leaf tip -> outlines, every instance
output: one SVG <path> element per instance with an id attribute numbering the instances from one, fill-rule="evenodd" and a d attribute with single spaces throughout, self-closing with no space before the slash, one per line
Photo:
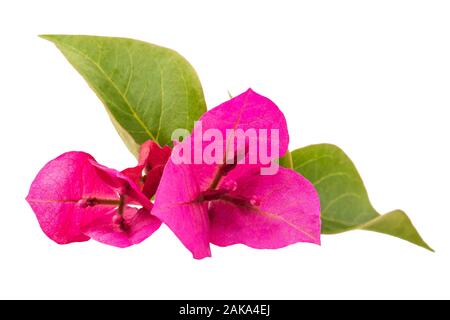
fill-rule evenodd
<path id="1" fill-rule="evenodd" d="M 417 238 L 412 241 L 410 240 L 412 239 L 404 239 L 425 249 L 431 252 L 435 253 L 435 250 L 431 247 L 428 244 L 421 236 L 409 217 L 403 210 L 396 210 L 387 214 L 398 214 L 402 216 L 405 221 L 404 223 L 412 228 L 413 233 L 415 233 Z"/>
<path id="2" fill-rule="evenodd" d="M 38 37 L 46 40 L 52 41 L 54 36 L 49 34 L 41 34 L 39 35 L 38 36 Z"/>
<path id="3" fill-rule="evenodd" d="M 426 243 L 424 241 L 424 245 L 422 247 L 427 250 L 433 253 L 437 252 L 436 251 Z"/>
<path id="4" fill-rule="evenodd" d="M 57 39 L 61 36 L 60 35 L 52 34 L 42 34 L 38 35 L 38 37 L 51 42 L 53 43 L 57 43 L 56 42 L 61 39 Z"/>
<path id="5" fill-rule="evenodd" d="M 363 229 L 368 231 L 372 231 L 386 234 L 405 240 L 409 242 L 432 252 L 435 252 L 423 239 L 413 224 L 411 220 L 405 212 L 401 210 L 396 210 L 380 216 L 370 221 L 359 227 L 359 229 Z"/>

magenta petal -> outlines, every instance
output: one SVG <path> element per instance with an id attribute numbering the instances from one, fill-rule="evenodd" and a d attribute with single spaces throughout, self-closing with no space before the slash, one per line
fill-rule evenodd
<path id="1" fill-rule="evenodd" d="M 155 194 L 159 185 L 164 168 L 164 166 L 158 166 L 156 167 L 151 169 L 146 175 L 145 180 L 142 191 L 145 196 L 149 198 L 153 197 Z"/>
<path id="2" fill-rule="evenodd" d="M 280 248 L 298 242 L 307 242 L 320 244 L 320 204 L 318 195 L 314 187 L 307 179 L 290 169 L 280 168 L 277 174 L 263 176 L 256 170 L 250 171 L 245 175 L 241 175 L 237 182 L 237 188 L 233 193 L 255 202 L 256 210 L 237 206 L 228 202 L 220 201 L 212 202 L 210 208 L 210 232 L 211 242 L 220 246 L 227 246 L 240 243 L 254 248 L 267 249 Z"/>
<path id="3" fill-rule="evenodd" d="M 80 229 L 81 225 L 81 218 L 85 211 L 78 202 L 83 199 L 93 196 L 104 199 L 114 199 L 117 197 L 115 191 L 100 180 L 91 178 L 97 176 L 96 171 L 92 165 L 93 157 L 86 153 L 80 152 L 68 152 L 47 163 L 40 171 L 31 185 L 27 200 L 35 213 L 41 227 L 45 234 L 54 241 L 60 244 L 64 244 L 75 242 L 88 241 L 89 237 L 83 234 Z"/>
<path id="4" fill-rule="evenodd" d="M 215 189 L 221 175 L 233 176 L 235 170 L 241 176 L 247 179 L 247 171 L 256 170 L 259 177 L 261 165 L 267 165 L 272 160 L 285 153 L 289 140 L 285 118 L 276 105 L 268 99 L 252 91 L 252 89 L 222 104 L 204 114 L 193 130 L 193 134 L 175 147 L 169 160 L 166 165 L 155 197 L 155 202 L 152 213 L 166 223 L 182 242 L 193 254 L 194 258 L 202 258 L 210 256 L 210 225 L 208 208 L 221 199 L 210 202 L 204 196 L 212 197 L 214 192 L 228 192 L 233 189 L 232 183 L 221 191 Z M 209 131 L 210 137 L 216 142 L 216 137 L 226 138 L 229 131 L 236 133 L 239 128 L 242 132 L 255 131 L 258 147 L 262 140 L 258 134 L 265 129 L 268 134 L 266 142 L 269 153 L 267 163 L 262 161 L 246 165 L 239 164 L 236 166 L 220 165 L 224 159 L 224 154 L 220 154 L 220 146 L 223 151 L 227 150 L 227 141 L 220 141 L 214 144 L 219 152 L 217 156 L 219 163 L 201 161 L 204 150 L 211 145 L 210 141 L 203 141 L 200 136 L 205 134 L 209 128 L 215 131 Z M 269 193 L 268 186 L 263 186 L 260 191 L 255 191 L 254 195 L 263 192 Z M 279 236 L 271 246 L 280 246 L 282 235 Z M 271 150 L 272 141 L 278 142 L 278 150 Z M 272 129 L 278 133 L 278 137 L 273 137 L 269 134 Z M 231 225 L 232 221 L 224 217 L 224 223 Z M 185 163 L 180 164 L 179 158 L 186 160 L 192 164 Z M 218 227 L 218 234 L 223 231 L 226 226 Z M 239 231 L 231 231 L 231 237 L 239 238 L 233 234 Z M 267 219 L 268 225 L 274 225 L 271 219 Z M 258 183 L 257 177 L 248 177 Z M 307 241 L 297 235 L 298 241 Z M 217 220 L 222 220 L 222 216 L 216 215 Z M 246 161 L 251 154 L 246 153 Z M 252 138 L 245 142 L 256 141 Z M 220 241 L 220 236 L 213 236 Z M 185 154 L 186 149 L 192 151 Z M 183 151 L 181 156 L 178 151 Z M 234 151 L 238 150 L 235 145 Z M 303 208 L 308 209 L 306 204 Z"/>
<path id="5" fill-rule="evenodd" d="M 226 129 L 241 129 L 244 131 L 251 129 L 255 130 L 266 129 L 269 133 L 272 128 L 278 130 L 279 134 L 278 145 L 279 143 L 279 155 L 272 155 L 272 160 L 284 155 L 288 148 L 289 138 L 286 120 L 283 114 L 277 106 L 269 99 L 249 89 L 245 92 L 227 101 L 205 113 L 200 119 L 203 132 L 209 129 L 215 129 L 219 130 L 224 138 L 227 138 Z M 271 142 L 270 133 L 266 142 L 270 149 Z M 226 150 L 225 140 L 222 149 Z M 258 139 L 260 139 L 260 135 L 257 135 Z M 194 128 L 194 136 L 196 131 Z"/>
<path id="6" fill-rule="evenodd" d="M 148 167 L 153 167 L 155 166 L 164 165 L 167 161 L 170 156 L 171 152 L 171 148 L 167 146 L 161 147 L 155 142 L 150 139 L 140 146 L 140 151 L 138 164 L 145 166 L 148 170 Z"/>
<path id="7" fill-rule="evenodd" d="M 142 184 L 142 175 L 144 168 L 145 167 L 141 165 L 137 165 L 139 166 L 127 168 L 121 171 L 121 173 L 133 181 L 137 186 L 141 186 Z"/>
<path id="8" fill-rule="evenodd" d="M 107 212 L 100 210 L 90 213 L 83 221 L 85 226 L 82 229 L 84 233 L 93 239 L 102 243 L 122 248 L 128 247 L 141 242 L 153 234 L 159 228 L 161 224 L 160 220 L 150 214 L 147 209 L 139 209 L 131 207 L 124 207 L 123 218 L 120 218 L 117 213 L 117 208 L 113 208 Z"/>
<path id="9" fill-rule="evenodd" d="M 143 192 L 146 197 L 150 198 L 154 196 L 158 187 L 164 168 L 170 156 L 171 152 L 171 148 L 167 146 L 161 147 L 155 142 L 150 140 L 141 145 L 139 157 L 139 165 L 144 167 L 145 171 L 145 180 L 142 192 Z"/>
<path id="10" fill-rule="evenodd" d="M 166 224 L 175 234 L 185 246 L 188 249 L 192 252 L 194 258 L 199 259 L 211 256 L 209 244 L 209 225 L 207 209 L 207 203 L 197 203 L 193 202 L 199 192 L 199 183 L 192 169 L 189 165 L 176 165 L 170 160 L 165 167 L 162 179 L 155 196 L 155 202 L 152 213 Z"/>
<path id="11" fill-rule="evenodd" d="M 132 202 L 139 204 L 143 206 L 149 210 L 152 206 L 150 200 L 143 194 L 138 186 L 135 181 L 125 174 L 114 169 L 109 168 L 99 164 L 95 161 L 91 161 L 92 165 L 96 168 L 98 176 L 107 184 L 119 190 L 127 196 L 131 198 Z"/>

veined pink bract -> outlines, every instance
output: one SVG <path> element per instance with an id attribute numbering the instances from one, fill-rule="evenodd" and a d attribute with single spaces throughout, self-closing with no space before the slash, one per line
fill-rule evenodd
<path id="1" fill-rule="evenodd" d="M 256 248 L 279 248 L 298 242 L 320 243 L 320 202 L 314 186 L 306 179 L 290 169 L 280 168 L 276 174 L 264 177 L 260 172 L 263 163 L 227 163 L 226 154 L 222 164 L 199 164 L 191 153 L 191 163 L 180 163 L 173 161 L 174 152 L 165 168 L 155 198 L 153 214 L 166 223 L 182 242 L 193 254 L 194 258 L 200 259 L 211 255 L 210 243 L 225 246 L 240 243 Z M 265 129 L 278 129 L 278 152 L 271 152 L 271 160 L 275 160 L 287 151 L 289 139 L 286 122 L 282 113 L 272 101 L 248 89 L 248 91 L 207 112 L 200 119 L 202 127 L 195 127 L 192 134 L 182 142 L 180 148 L 207 148 L 209 142 L 196 143 L 195 134 L 201 134 L 210 129 L 218 130 L 225 137 L 230 130 Z M 234 155 L 241 155 L 245 158 L 252 156 L 245 150 L 239 150 L 236 145 L 224 145 L 224 150 L 232 150 Z M 271 145 L 270 136 L 265 143 Z"/>
<path id="2" fill-rule="evenodd" d="M 91 238 L 103 243 L 119 247 L 127 247 L 141 242 L 158 229 L 161 223 L 159 219 L 151 214 L 153 205 L 149 199 L 153 196 L 164 166 L 170 153 L 170 147 L 160 148 L 155 142 L 146 142 L 143 146 L 138 166 L 121 172 L 103 166 L 97 163 L 93 157 L 83 152 L 71 152 L 65 153 L 45 165 L 38 174 L 31 186 L 27 199 L 36 215 L 42 229 L 48 237 L 60 244 L 85 241 Z M 147 174 L 142 177 L 143 170 Z"/>

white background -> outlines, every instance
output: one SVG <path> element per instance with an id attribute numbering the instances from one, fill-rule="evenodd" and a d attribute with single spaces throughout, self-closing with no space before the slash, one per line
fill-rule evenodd
<path id="1" fill-rule="evenodd" d="M 387 298 L 450 298 L 449 188 L 450 52 L 450 3 L 446 1 L 182 1 L 16 1 L 0 2 L 0 94 L 1 121 L 0 194 L 0 298 Z M 116 134 L 99 100 L 53 45 L 37 37 L 41 33 L 89 34 L 131 37 L 173 48 L 183 54 L 197 70 L 210 108 L 227 99 L 227 90 L 236 95 L 250 87 L 274 100 L 285 113 L 289 124 L 292 148 L 323 142 L 335 143 L 343 148 L 354 160 L 365 182 L 374 205 L 383 213 L 400 207 L 408 213 L 423 236 L 436 250 L 435 254 L 388 236 L 360 231 L 334 236 L 324 236 L 322 247 L 300 244 L 276 251 L 259 251 L 240 246 L 213 249 L 213 258 L 196 261 L 167 228 L 163 227 L 141 245 L 122 250 L 93 242 L 61 246 L 54 244 L 41 232 L 34 215 L 24 199 L 34 176 L 47 161 L 66 151 L 83 150 L 91 153 L 103 164 L 120 169 L 134 164 L 134 160 Z"/>

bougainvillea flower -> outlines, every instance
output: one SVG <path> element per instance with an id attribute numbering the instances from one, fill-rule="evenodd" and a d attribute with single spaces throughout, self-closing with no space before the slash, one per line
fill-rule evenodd
<path id="1" fill-rule="evenodd" d="M 47 236 L 59 244 L 86 241 L 91 238 L 100 242 L 119 247 L 127 247 L 141 242 L 158 229 L 162 222 L 150 213 L 153 206 L 149 199 L 153 194 L 146 195 L 142 190 L 147 182 L 141 184 L 142 172 L 150 164 L 156 167 L 164 165 L 165 158 L 160 155 L 168 153 L 167 149 L 152 145 L 152 152 L 141 152 L 140 163 L 137 167 L 127 169 L 122 172 L 105 167 L 97 163 L 93 157 L 83 152 L 68 152 L 51 161 L 42 168 L 33 182 L 27 199 L 36 215 L 42 229 Z M 151 178 L 159 178 L 157 174 L 153 174 Z M 148 159 L 155 155 L 155 160 Z M 151 183 L 157 184 L 158 180 Z M 148 176 L 145 180 L 150 181 Z M 150 166 L 147 171 L 151 171 Z"/>
<path id="2" fill-rule="evenodd" d="M 252 129 L 261 132 L 261 130 L 275 130 L 279 135 L 252 138 L 271 146 L 275 145 L 279 148 L 270 153 L 269 160 L 273 161 L 286 152 L 289 140 L 285 118 L 276 105 L 271 100 L 250 90 L 205 113 L 194 128 L 193 133 L 174 148 L 170 159 L 165 167 L 155 198 L 155 202 L 152 213 L 164 222 L 193 254 L 194 258 L 199 259 L 210 256 L 210 243 L 225 246 L 241 243 L 254 248 L 279 248 L 298 242 L 320 243 L 320 205 L 318 195 L 313 185 L 306 179 L 291 169 L 279 168 L 277 172 L 271 175 L 262 175 L 261 167 L 266 164 L 258 157 L 256 163 L 236 162 L 238 157 L 234 156 L 234 162 L 228 162 L 228 150 L 232 149 L 231 155 L 241 154 L 241 160 L 248 160 L 253 156 L 248 150 L 252 136 L 243 145 L 245 150 L 238 150 L 239 144 L 222 141 L 225 151 L 222 163 L 201 163 L 195 159 L 198 149 L 208 149 L 209 142 L 204 140 L 199 144 L 196 135 L 204 136 L 210 129 L 214 130 L 216 136 L 229 136 L 230 132 Z M 180 162 L 174 158 L 179 150 L 189 150 L 194 149 L 186 158 L 191 161 Z M 278 139 L 274 145 L 272 139 Z"/>

